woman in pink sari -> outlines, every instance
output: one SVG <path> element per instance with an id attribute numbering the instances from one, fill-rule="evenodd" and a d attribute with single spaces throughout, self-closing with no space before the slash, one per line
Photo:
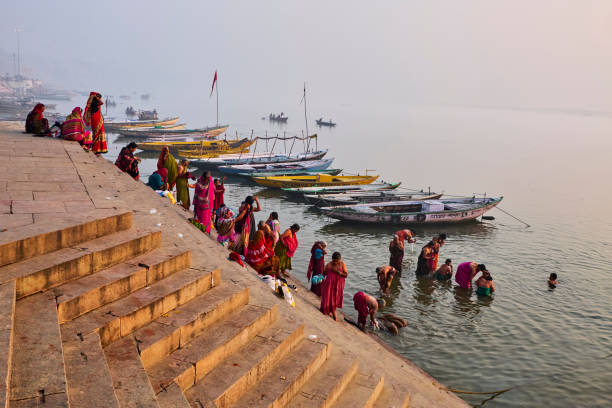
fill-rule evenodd
<path id="1" fill-rule="evenodd" d="M 345 263 L 342 261 L 340 252 L 334 252 L 332 256 L 332 261 L 325 266 L 326 276 L 322 284 L 321 293 L 321 304 L 320 309 L 323 314 L 330 316 L 337 321 L 336 308 L 343 308 L 343 292 L 345 284 L 345 279 L 348 275 L 347 269 Z"/>
<path id="2" fill-rule="evenodd" d="M 209 176 L 208 172 L 204 172 L 197 181 L 194 196 L 194 211 L 196 220 L 205 227 L 205 232 L 210 234 L 212 223 L 212 216 L 214 205 L 214 190 L 213 179 Z"/>

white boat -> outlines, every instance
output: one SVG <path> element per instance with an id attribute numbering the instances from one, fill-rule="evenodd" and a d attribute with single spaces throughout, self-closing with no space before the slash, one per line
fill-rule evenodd
<path id="1" fill-rule="evenodd" d="M 401 185 L 401 182 L 397 183 L 391 183 L 382 182 L 378 183 L 375 183 L 363 185 L 346 185 L 322 187 L 307 187 L 283 188 L 282 190 L 290 193 L 305 194 L 330 194 L 334 193 L 357 192 L 393 190 Z"/>
<path id="2" fill-rule="evenodd" d="M 217 157 L 197 159 L 191 159 L 190 162 L 195 165 L 208 166 L 214 167 L 228 165 L 259 164 L 265 164 L 315 160 L 321 159 L 327 152 L 327 150 L 323 150 L 319 151 L 287 154 L 276 154 L 271 152 L 255 154 L 249 153 L 238 153 L 222 155 Z"/>
<path id="3" fill-rule="evenodd" d="M 283 171 L 287 173 L 293 173 L 323 170 L 327 169 L 332 163 L 334 159 L 330 158 L 331 159 L 326 159 L 306 161 L 289 162 L 283 163 L 259 164 L 230 165 L 224 166 L 219 166 L 218 170 L 223 173 L 230 174 L 245 174 L 262 173 L 266 174 L 276 172 Z"/>
<path id="4" fill-rule="evenodd" d="M 439 199 L 443 194 L 441 193 L 418 191 L 411 192 L 407 191 L 398 192 L 393 190 L 382 190 L 378 191 L 362 191 L 328 194 L 304 194 L 304 199 L 308 202 L 319 207 L 324 207 L 344 205 L 351 205 L 365 203 L 377 203 L 395 201 L 409 201 L 414 200 L 418 201 Z"/>
<path id="5" fill-rule="evenodd" d="M 413 225 L 417 224 L 452 223 L 471 221 L 482 215 L 499 204 L 503 198 L 482 198 L 470 197 L 463 198 L 417 201 L 401 201 L 378 203 L 371 203 L 330 207 L 324 207 L 320 210 L 329 217 L 345 221 L 365 223 L 390 224 L 402 224 Z"/>

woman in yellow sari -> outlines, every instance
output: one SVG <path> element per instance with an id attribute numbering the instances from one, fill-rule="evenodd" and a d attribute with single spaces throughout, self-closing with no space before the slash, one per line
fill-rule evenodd
<path id="1" fill-rule="evenodd" d="M 195 176 L 192 175 L 188 170 L 189 161 L 186 159 L 181 159 L 178 168 L 176 180 L 177 201 L 181 202 L 181 204 L 184 208 L 188 210 L 191 204 L 190 199 L 189 188 L 195 188 L 195 184 L 189 184 L 188 180 L 191 178 L 192 180 L 196 180 Z"/>

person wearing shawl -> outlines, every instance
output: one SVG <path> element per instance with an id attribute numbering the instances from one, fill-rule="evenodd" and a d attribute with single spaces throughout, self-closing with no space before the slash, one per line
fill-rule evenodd
<path id="1" fill-rule="evenodd" d="M 214 186 L 215 184 L 215 211 L 221 207 L 224 203 L 224 195 L 225 189 L 224 185 L 225 177 L 221 178 L 223 179 L 215 179 Z"/>
<path id="2" fill-rule="evenodd" d="M 131 176 L 136 180 L 139 180 L 139 174 L 138 163 L 140 162 L 140 158 L 134 156 L 133 154 L 137 147 L 137 144 L 131 141 L 127 146 L 123 147 L 118 156 L 116 160 L 115 165 L 124 172 L 128 173 Z"/>
<path id="3" fill-rule="evenodd" d="M 278 276 L 279 270 L 279 259 L 274 254 L 274 241 L 271 231 L 264 221 L 260 221 L 259 223 L 257 232 L 253 236 L 253 238 L 248 245 L 246 256 L 246 262 L 260 274 L 271 275 Z"/>
<path id="4" fill-rule="evenodd" d="M 210 177 L 208 172 L 204 172 L 195 185 L 194 202 L 194 211 L 196 220 L 205 227 L 205 232 L 210 233 L 212 225 L 212 216 L 214 204 L 214 185 L 212 177 Z"/>
<path id="5" fill-rule="evenodd" d="M 299 224 L 293 224 L 290 228 L 285 231 L 281 236 L 275 247 L 275 254 L 279 257 L 281 273 L 286 274 L 286 270 L 292 270 L 291 259 L 293 257 L 298 246 L 298 240 L 296 235 L 300 228 Z"/>
<path id="6" fill-rule="evenodd" d="M 45 109 L 45 104 L 39 103 L 34 106 L 33 110 L 27 115 L 25 125 L 25 129 L 26 133 L 35 134 L 50 135 L 50 130 L 48 120 L 43 117 L 43 113 Z"/>
<path id="7" fill-rule="evenodd" d="M 280 232 L 281 228 L 280 223 L 278 219 L 278 213 L 276 212 L 271 212 L 268 219 L 266 223 L 270 228 L 274 237 L 274 242 L 276 246 L 276 244 L 280 238 Z"/>
<path id="8" fill-rule="evenodd" d="M 168 172 L 168 182 L 169 190 L 173 189 L 175 185 L 178 172 L 178 168 L 176 160 L 170 152 L 168 146 L 164 146 L 161 151 L 157 164 L 157 169 L 166 168 Z"/>
<path id="9" fill-rule="evenodd" d="M 177 195 L 177 199 L 185 209 L 189 209 L 191 204 L 189 190 L 189 188 L 195 188 L 195 184 L 189 184 L 188 179 L 196 180 L 195 176 L 192 175 L 188 170 L 189 161 L 186 159 L 181 159 L 179 165 L 177 169 L 176 186 Z M 216 204 L 216 198 L 215 200 L 215 206 Z"/>
<path id="10" fill-rule="evenodd" d="M 254 225 L 255 223 L 253 213 L 261 211 L 261 206 L 257 197 L 255 196 L 247 196 L 245 200 L 241 205 L 239 209 L 240 220 L 236 222 L 235 229 L 239 235 L 235 251 L 239 253 L 246 254 L 247 247 L 250 240 L 251 231 L 254 231 Z M 252 207 L 255 202 L 256 206 Z"/>
<path id="11" fill-rule="evenodd" d="M 378 310 L 379 306 L 379 301 L 373 297 L 364 293 L 360 291 L 355 294 L 353 298 L 355 311 L 356 309 L 358 313 L 358 327 L 364 330 L 367 323 L 367 318 L 369 314 L 371 322 L 374 327 L 378 328 L 379 326 L 375 318 L 375 315 Z M 381 301 L 382 305 L 384 306 L 384 300 Z"/>
<path id="12" fill-rule="evenodd" d="M 325 249 L 327 245 L 324 241 L 316 241 L 311 249 L 311 256 L 307 272 L 307 277 L 311 284 L 310 290 L 317 295 L 321 297 L 321 287 L 325 274 L 325 261 L 324 257 L 326 253 Z"/>
<path id="13" fill-rule="evenodd" d="M 85 147 L 87 149 L 91 149 L 92 141 L 91 132 L 85 130 L 85 124 L 82 115 L 82 111 L 80 107 L 75 107 L 70 115 L 67 116 L 65 121 L 61 124 L 61 134 L 64 139 L 79 142 L 81 146 Z"/>
<path id="14" fill-rule="evenodd" d="M 101 107 L 103 103 L 101 94 L 96 92 L 91 92 L 87 104 L 84 115 L 84 120 L 85 124 L 91 127 L 93 135 L 92 138 L 92 150 L 98 157 L 107 152 L 107 144 L 104 123 L 104 119 L 102 115 Z"/>
<path id="15" fill-rule="evenodd" d="M 163 190 L 167 190 L 167 170 L 164 168 L 156 171 L 149 177 L 147 185 L 151 187 L 153 190 L 158 191 Z"/>
<path id="16" fill-rule="evenodd" d="M 334 252 L 332 256 L 332 261 L 326 265 L 325 269 L 326 275 L 321 288 L 321 300 L 320 311 L 324 314 L 330 316 L 335 320 L 337 320 L 336 309 L 343 307 L 343 293 L 345 284 L 345 280 L 348 275 L 346 264 L 342 261 L 340 252 Z"/>

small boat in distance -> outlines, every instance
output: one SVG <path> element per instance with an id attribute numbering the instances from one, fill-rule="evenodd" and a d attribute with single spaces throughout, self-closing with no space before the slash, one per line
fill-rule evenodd
<path id="1" fill-rule="evenodd" d="M 502 201 L 503 197 L 495 198 L 484 198 L 468 197 L 462 198 L 417 201 L 400 201 L 328 207 L 324 207 L 320 209 L 325 215 L 339 220 L 363 223 L 412 225 L 419 224 L 452 223 L 465 222 L 474 220 L 496 206 Z"/>
<path id="2" fill-rule="evenodd" d="M 324 119 L 322 118 L 318 119 L 317 118 L 316 122 L 318 126 L 335 127 L 336 125 L 336 123 L 332 122 L 331 118 L 329 121 L 322 120 Z"/>
<path id="3" fill-rule="evenodd" d="M 277 188 L 300 187 L 333 186 L 354 185 L 372 184 L 379 177 L 378 175 L 370 176 L 334 176 L 323 174 L 317 174 L 319 175 L 299 176 L 258 177 L 254 177 L 253 180 L 258 184 L 263 186 Z"/>
<path id="4" fill-rule="evenodd" d="M 288 117 L 283 115 L 285 114 L 282 112 L 278 115 L 276 115 L 272 113 L 269 116 L 269 121 L 275 122 L 286 123 L 287 123 L 288 119 Z"/>
<path id="5" fill-rule="evenodd" d="M 240 174 L 242 175 L 256 173 L 261 174 L 282 172 L 288 174 L 302 172 L 325 170 L 332 164 L 334 159 L 327 159 L 307 161 L 302 161 L 282 163 L 263 164 L 228 165 L 218 167 L 218 170 L 223 173 L 230 174 Z"/>
<path id="6" fill-rule="evenodd" d="M 141 120 L 157 120 L 158 118 L 158 114 L 156 110 L 157 109 L 155 109 L 151 111 L 143 110 L 139 112 L 138 113 L 138 119 Z"/>

